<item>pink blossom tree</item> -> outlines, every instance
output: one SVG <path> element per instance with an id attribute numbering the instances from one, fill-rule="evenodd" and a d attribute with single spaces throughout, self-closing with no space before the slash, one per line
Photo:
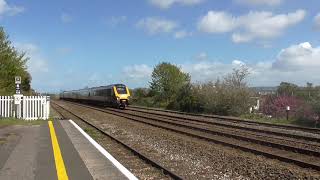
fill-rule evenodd
<path id="1" fill-rule="evenodd" d="M 263 105 L 262 106 L 262 110 L 265 114 L 280 118 L 286 117 L 286 107 L 290 105 L 290 117 L 308 119 L 312 119 L 313 116 L 314 118 L 314 113 L 311 106 L 304 101 L 296 97 L 292 96 L 277 96 L 279 97 L 273 96 L 268 96 L 264 101 Z"/>

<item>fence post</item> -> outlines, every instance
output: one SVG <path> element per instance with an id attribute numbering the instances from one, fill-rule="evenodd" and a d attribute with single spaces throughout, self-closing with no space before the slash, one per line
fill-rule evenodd
<path id="1" fill-rule="evenodd" d="M 3 102 L 2 98 L 4 97 L 0 96 L 0 117 L 3 117 L 3 113 L 2 115 L 3 111 Z"/>
<path id="2" fill-rule="evenodd" d="M 7 117 L 7 96 L 5 96 L 4 102 L 5 100 L 5 105 L 4 110 L 5 108 L 4 113 L 4 117 Z"/>
<path id="3" fill-rule="evenodd" d="M 32 112 L 31 118 L 30 116 L 31 120 L 35 119 L 34 118 L 35 114 L 35 108 L 34 104 L 35 106 L 34 99 L 35 99 L 33 95 L 31 101 L 32 106 L 31 104 L 32 109 L 31 113 Z"/>
<path id="4" fill-rule="evenodd" d="M 50 112 L 50 96 L 23 96 L 19 98 L 19 100 L 14 96 L 0 96 L 0 117 L 11 117 L 22 118 L 26 120 L 47 119 L 49 118 Z M 16 101 L 18 101 L 21 103 L 16 103 Z"/>
<path id="5" fill-rule="evenodd" d="M 25 115 L 24 119 L 26 119 L 27 121 L 28 117 L 28 97 L 26 96 L 24 97 L 25 101 Z"/>
<path id="6" fill-rule="evenodd" d="M 42 110 L 43 109 L 42 106 L 42 96 L 40 96 L 39 99 L 39 111 L 40 111 L 39 115 L 39 119 L 43 119 Z"/>
<path id="7" fill-rule="evenodd" d="M 25 119 L 29 120 L 30 118 L 30 113 L 31 115 L 30 109 L 31 111 L 30 106 L 30 96 L 27 97 L 27 103 L 26 101 L 27 107 L 27 111 L 26 109 L 27 116 L 26 114 L 27 118 Z"/>
<path id="8" fill-rule="evenodd" d="M 47 108 L 46 106 L 47 110 L 47 114 L 46 119 L 49 119 L 50 111 L 50 96 L 46 96 L 47 104 L 46 103 Z"/>
<path id="9" fill-rule="evenodd" d="M 25 95 L 22 100 L 22 118 L 25 119 Z"/>
<path id="10" fill-rule="evenodd" d="M 36 95 L 35 100 L 35 114 L 34 118 L 36 119 L 38 116 L 38 98 Z"/>

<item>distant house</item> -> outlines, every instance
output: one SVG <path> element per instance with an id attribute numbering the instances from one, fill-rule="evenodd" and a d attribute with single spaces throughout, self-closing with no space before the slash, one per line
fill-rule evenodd
<path id="1" fill-rule="evenodd" d="M 262 96 L 276 94 L 277 90 L 277 87 L 251 87 L 251 89 L 255 92 L 257 96 Z"/>

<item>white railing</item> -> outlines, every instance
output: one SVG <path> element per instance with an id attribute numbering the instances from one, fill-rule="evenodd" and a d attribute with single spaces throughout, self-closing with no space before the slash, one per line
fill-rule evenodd
<path id="1" fill-rule="evenodd" d="M 45 119 L 43 120 L 49 119 L 50 107 L 50 98 L 47 96 L 23 96 L 20 98 L 16 99 L 12 96 L 0 96 L 0 117 L 4 118 L 13 117 L 21 119 L 30 120 Z"/>
<path id="2" fill-rule="evenodd" d="M 14 100 L 13 96 L 0 96 L 0 117 L 15 117 L 14 106 Z"/>

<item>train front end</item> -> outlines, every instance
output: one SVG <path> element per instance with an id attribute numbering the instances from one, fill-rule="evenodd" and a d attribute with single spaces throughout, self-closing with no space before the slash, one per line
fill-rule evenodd
<path id="1" fill-rule="evenodd" d="M 117 103 L 119 108 L 124 109 L 125 109 L 125 107 L 129 105 L 129 101 L 130 93 L 128 87 L 122 84 L 118 84 L 113 87 L 113 88 Z"/>

